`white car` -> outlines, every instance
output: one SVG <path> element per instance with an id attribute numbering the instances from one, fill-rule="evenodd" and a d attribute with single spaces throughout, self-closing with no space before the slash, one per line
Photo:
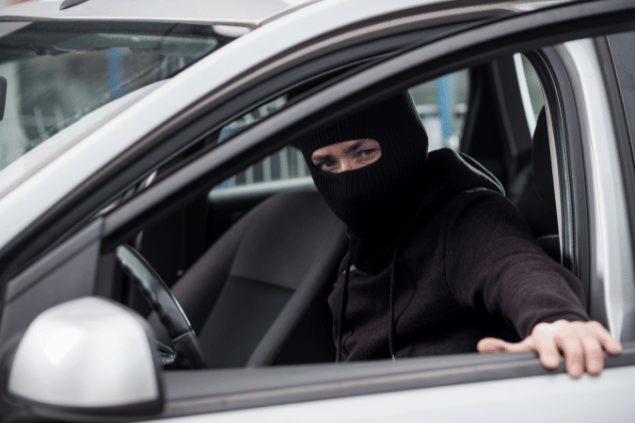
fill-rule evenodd
<path id="1" fill-rule="evenodd" d="M 277 421 L 366 422 L 405 421 L 631 421 L 635 415 L 635 249 L 635 49 L 635 3 L 613 0 L 565 1 L 317 0 L 291 5 L 280 0 L 66 0 L 23 3 L 0 10 L 0 82 L 3 116 L 0 125 L 0 337 L 1 379 L 0 421 L 143 421 L 208 422 Z M 409 88 L 434 148 L 451 148 L 473 157 L 498 177 L 545 250 L 582 280 L 588 315 L 605 325 L 625 347 L 620 357 L 606 357 L 606 368 L 599 377 L 569 378 L 562 365 L 555 371 L 544 370 L 534 353 L 481 355 L 477 353 L 355 363 L 335 364 L 331 317 L 326 301 L 347 245 L 344 228 L 321 200 L 293 143 L 298 136 L 328 121 Z"/>

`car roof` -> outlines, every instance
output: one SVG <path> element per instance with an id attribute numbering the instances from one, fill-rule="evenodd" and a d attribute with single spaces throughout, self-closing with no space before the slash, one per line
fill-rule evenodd
<path id="1" fill-rule="evenodd" d="M 315 3 L 329 3 L 334 5 L 342 0 L 172 0 L 41 0 L 24 2 L 0 9 L 0 20 L 50 19 L 57 20 L 100 20 L 181 22 L 238 25 L 254 28 Z M 498 4 L 503 8 L 518 12 L 531 10 L 576 0 L 534 0 L 514 1 L 493 0 L 485 3 Z M 444 0 L 421 0 L 420 4 L 448 3 L 448 7 L 455 2 Z"/>
<path id="2" fill-rule="evenodd" d="M 41 0 L 22 3 L 0 9 L 0 19 L 7 18 L 64 19 L 173 21 L 199 23 L 217 23 L 253 26 L 259 26 L 263 21 L 273 19 L 277 16 L 321 0 L 160 0 Z"/>

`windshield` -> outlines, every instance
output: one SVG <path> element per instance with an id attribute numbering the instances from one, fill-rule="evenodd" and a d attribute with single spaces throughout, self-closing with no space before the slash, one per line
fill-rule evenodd
<path id="1" fill-rule="evenodd" d="M 0 177 L 10 175 L 2 170 L 55 135 L 57 144 L 67 131 L 62 131 L 99 108 L 138 89 L 171 77 L 198 60 L 234 39 L 229 31 L 220 31 L 212 25 L 130 22 L 2 22 L 0 28 Z"/>

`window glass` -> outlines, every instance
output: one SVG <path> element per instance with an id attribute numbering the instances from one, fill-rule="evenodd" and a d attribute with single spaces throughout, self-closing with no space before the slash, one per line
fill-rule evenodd
<path id="1" fill-rule="evenodd" d="M 635 45 L 635 32 L 629 32 L 607 36 L 610 47 L 611 54 L 614 62 L 624 108 L 626 113 L 627 123 L 631 141 L 635 141 L 635 54 L 633 50 L 633 45 Z"/>
<path id="2" fill-rule="evenodd" d="M 467 109 L 469 90 L 469 70 L 463 70 L 417 86 L 409 89 L 428 136 L 430 150 L 448 147 L 458 152 Z M 295 180 L 302 185 L 310 181 L 310 173 L 301 153 L 293 147 L 286 147 L 253 165 L 219 185 L 216 189 L 222 189 L 276 181 Z M 234 121 L 221 130 L 218 141 L 222 141 L 231 135 L 282 108 L 287 102 L 287 96 L 281 96 Z"/>
<path id="3" fill-rule="evenodd" d="M 529 61 L 524 55 L 517 53 L 514 57 L 515 68 L 519 79 L 519 87 L 531 135 L 535 130 L 537 118 L 544 105 L 544 100 L 539 78 L 535 70 Z"/>
<path id="4" fill-rule="evenodd" d="M 420 117 L 428 135 L 429 145 L 429 150 L 435 150 L 441 148 L 448 147 L 456 151 L 459 150 L 469 97 L 469 70 L 463 70 L 411 88 L 410 92 L 414 100 Z"/>
<path id="5" fill-rule="evenodd" d="M 216 189 L 224 189 L 232 187 L 251 185 L 258 183 L 265 183 L 284 180 L 310 179 L 308 168 L 300 152 L 292 147 L 285 147 L 232 177 L 219 185 Z M 221 142 L 230 136 L 251 125 L 279 110 L 287 103 L 287 96 L 283 95 L 248 113 L 222 128 L 217 141 Z"/>
<path id="6" fill-rule="evenodd" d="M 106 105 L 142 88 L 172 76 L 201 58 L 233 40 L 216 32 L 214 26 L 165 23 L 34 22 L 0 23 L 0 75 L 4 93 L 4 114 L 0 118 L 0 171 L 41 144 L 46 144 L 41 151 L 51 155 L 76 133 L 69 128 L 89 115 L 102 117 Z M 25 163 L 34 166 L 32 154 L 31 159 L 14 168 L 26 169 Z M 43 143 L 56 135 L 54 142 Z"/>

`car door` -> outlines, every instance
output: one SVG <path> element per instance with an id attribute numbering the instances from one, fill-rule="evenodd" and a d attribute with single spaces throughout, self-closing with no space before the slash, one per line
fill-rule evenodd
<path id="1" fill-rule="evenodd" d="M 601 377 L 574 381 L 560 371 L 546 372 L 530 353 L 501 356 L 463 356 L 414 359 L 396 363 L 386 362 L 262 369 L 226 371 L 214 382 L 214 371 L 200 373 L 196 378 L 167 373 L 165 381 L 175 394 L 165 413 L 177 416 L 202 414 L 191 421 L 237 421 L 259 419 L 294 419 L 328 421 L 379 421 L 428 418 L 438 420 L 476 419 L 502 421 L 511 418 L 521 421 L 594 421 L 598 419 L 626 419 L 633 411 L 624 394 L 632 389 L 633 363 L 633 320 L 632 257 L 629 198 L 633 194 L 625 189 L 634 157 L 622 151 L 630 146 L 630 139 L 620 137 L 613 115 L 623 113 L 623 105 L 609 103 L 602 67 L 593 39 L 576 39 L 580 36 L 597 36 L 609 30 L 629 29 L 633 11 L 611 3 L 589 2 L 582 5 L 567 6 L 486 25 L 436 41 L 368 69 L 324 90 L 259 125 L 259 138 L 272 140 L 283 123 L 298 117 L 298 126 L 310 124 L 302 117 L 332 101 L 339 106 L 361 102 L 425 78 L 462 67 L 468 62 L 526 49 L 541 77 L 548 102 L 555 173 L 561 243 L 566 264 L 585 281 L 590 315 L 603 323 L 624 342 L 625 350 L 619 358 L 607 360 L 607 368 Z M 222 383 L 234 382 L 232 392 L 223 393 Z M 233 141 L 247 143 L 250 134 L 246 132 Z"/>

